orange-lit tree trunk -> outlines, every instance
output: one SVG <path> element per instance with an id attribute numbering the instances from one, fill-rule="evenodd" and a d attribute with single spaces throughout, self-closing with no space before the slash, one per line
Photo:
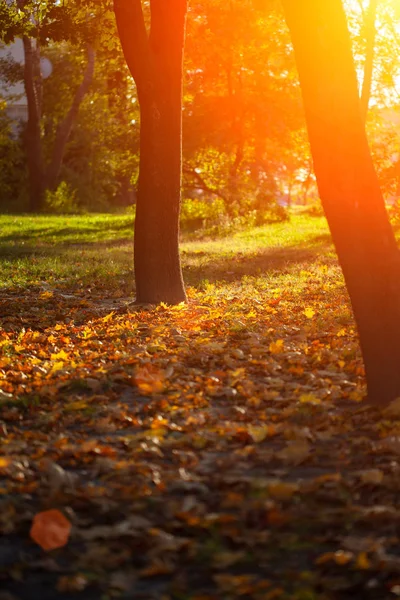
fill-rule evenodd
<path id="1" fill-rule="evenodd" d="M 369 400 L 374 403 L 384 405 L 400 395 L 400 254 L 390 225 L 367 141 L 358 95 L 356 75 L 345 14 L 341 0 L 318 1 L 312 0 L 282 0 L 291 33 L 302 91 L 309 137 L 319 191 L 349 292 L 357 325 L 366 372 Z"/>
<path id="2" fill-rule="evenodd" d="M 182 277 L 179 253 L 179 217 L 181 198 L 182 146 L 182 67 L 187 0 L 150 0 L 151 22 L 149 35 L 146 30 L 141 0 L 114 0 L 114 7 L 119 35 L 126 60 L 137 87 L 141 115 L 140 162 L 135 224 L 134 251 L 134 261 L 136 288 L 136 301 L 142 303 L 156 303 L 163 302 L 175 304 L 186 300 Z"/>

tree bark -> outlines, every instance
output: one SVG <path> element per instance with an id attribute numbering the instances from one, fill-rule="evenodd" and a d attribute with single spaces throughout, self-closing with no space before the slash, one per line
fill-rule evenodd
<path id="1" fill-rule="evenodd" d="M 364 67 L 364 74 L 361 95 L 361 109 L 364 122 L 366 121 L 367 117 L 371 93 L 373 73 L 376 35 L 376 25 L 377 9 L 379 0 L 370 0 L 369 6 L 365 18 L 366 40 L 366 51 Z"/>
<path id="2" fill-rule="evenodd" d="M 88 49 L 88 61 L 82 81 L 75 94 L 71 107 L 62 122 L 58 125 L 50 163 L 47 168 L 45 180 L 47 189 L 52 190 L 56 189 L 64 155 L 66 146 L 72 130 L 73 125 L 77 117 L 82 100 L 88 91 L 93 78 L 95 61 L 95 52 L 90 46 Z"/>
<path id="3" fill-rule="evenodd" d="M 27 101 L 28 111 L 28 118 L 26 132 L 26 147 L 29 182 L 29 208 L 31 212 L 37 212 L 41 209 L 43 204 L 45 187 L 44 182 L 44 170 L 41 139 L 41 97 L 40 82 L 37 81 L 39 64 L 39 58 L 37 49 L 33 47 L 32 40 L 24 35 L 23 39 L 24 57 L 24 84 Z"/>
<path id="4" fill-rule="evenodd" d="M 151 0 L 151 27 L 149 37 L 147 34 L 140 0 L 113 0 L 119 35 L 126 60 L 137 86 L 141 115 L 140 160 L 135 226 L 134 249 L 134 259 L 136 290 L 136 301 L 140 303 L 164 303 L 175 304 L 186 300 L 182 277 L 179 253 L 179 217 L 181 198 L 182 148 L 182 67 L 187 0 Z"/>
<path id="5" fill-rule="evenodd" d="M 282 0 L 291 33 L 299 75 L 311 148 L 319 191 L 348 289 L 357 325 L 365 367 L 369 399 L 372 403 L 384 405 L 400 395 L 400 255 L 389 221 L 368 145 L 360 106 L 355 69 L 345 15 L 341 0 L 318 2 L 311 0 Z"/>

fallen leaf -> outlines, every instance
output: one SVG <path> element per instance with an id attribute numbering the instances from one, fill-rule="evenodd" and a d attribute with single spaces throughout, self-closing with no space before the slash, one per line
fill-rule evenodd
<path id="1" fill-rule="evenodd" d="M 299 399 L 300 403 L 317 405 L 321 404 L 321 400 L 311 393 L 307 394 L 302 394 Z"/>
<path id="2" fill-rule="evenodd" d="M 71 530 L 71 523 L 58 509 L 52 509 L 35 514 L 30 532 L 30 536 L 43 550 L 48 551 L 65 546 L 67 544 Z"/>
<path id="3" fill-rule="evenodd" d="M 291 498 L 295 493 L 299 491 L 299 485 L 295 483 L 289 483 L 281 481 L 277 481 L 269 484 L 267 488 L 269 495 L 273 498 L 279 500 L 287 500 Z"/>
<path id="4" fill-rule="evenodd" d="M 278 339 L 277 341 L 271 342 L 269 346 L 269 350 L 271 354 L 279 354 L 283 352 L 284 350 L 284 342 L 282 339 Z"/>
<path id="5" fill-rule="evenodd" d="M 384 476 L 384 472 L 379 469 L 369 469 L 371 470 L 367 470 L 359 472 L 360 480 L 365 484 L 369 484 L 378 485 L 382 483 Z"/>
<path id="6" fill-rule="evenodd" d="M 296 465 L 301 464 L 309 456 L 311 448 L 309 444 L 304 440 L 298 440 L 288 443 L 286 447 L 280 451 L 276 453 L 277 457 L 284 462 L 289 463 Z"/>

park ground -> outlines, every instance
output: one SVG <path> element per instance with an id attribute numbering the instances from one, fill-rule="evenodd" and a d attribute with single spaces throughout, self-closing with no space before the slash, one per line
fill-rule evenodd
<path id="1" fill-rule="evenodd" d="M 383 412 L 364 403 L 364 373 L 348 298 L 324 218 L 296 215 L 289 222 L 256 228 L 216 239 L 182 239 L 182 258 L 189 303 L 177 306 L 134 306 L 131 216 L 96 216 L 84 217 L 1 217 L 0 257 L 0 600 L 104 599 L 211 600 L 217 599 L 294 600 L 383 600 L 400 596 L 400 408 L 396 403 Z M 53 509 L 72 529 L 62 548 L 46 551 L 30 536 L 34 518 Z M 49 521 L 41 520 L 42 545 L 48 534 Z"/>

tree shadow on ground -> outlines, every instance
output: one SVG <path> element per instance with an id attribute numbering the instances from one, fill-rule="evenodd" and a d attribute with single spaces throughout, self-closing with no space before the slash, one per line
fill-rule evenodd
<path id="1" fill-rule="evenodd" d="M 134 284 L 133 265 L 126 253 L 113 255 L 108 268 L 106 258 L 101 252 L 79 257 L 62 247 L 56 247 L 34 254 L 35 263 L 36 281 L 47 281 L 45 289 L 41 284 L 3 287 L 0 291 L 0 305 L 1 325 L 7 329 L 25 327 L 42 329 L 53 326 L 68 319 L 78 325 L 101 317 L 112 311 L 128 312 L 134 301 Z M 335 260 L 330 253 L 332 249 L 329 235 L 315 237 L 299 245 L 284 247 L 274 247 L 250 254 L 244 254 L 240 252 L 223 257 L 217 254 L 185 251 L 183 255 L 185 285 L 196 287 L 202 287 L 206 281 L 213 282 L 239 283 L 245 277 L 257 277 L 277 273 L 289 273 L 301 265 L 308 266 L 322 260 L 330 264 Z M 65 257 L 65 264 L 69 264 L 69 271 L 62 277 L 46 280 L 46 262 L 49 256 Z M 123 269 L 116 268 L 114 263 L 124 260 Z M 29 256 L 25 255 L 26 263 L 24 267 L 29 269 Z M 85 266 L 79 275 L 80 263 Z M 104 248 L 100 242 L 97 247 Z"/>
<path id="2" fill-rule="evenodd" d="M 114 233 L 117 234 L 131 228 L 133 233 L 133 220 L 122 223 L 107 222 L 95 223 L 90 227 L 75 227 L 69 226 L 61 228 L 55 226 L 27 229 L 25 227 L 22 233 L 16 232 L 4 235 L 0 234 L 0 245 L 5 247 L 4 244 L 11 243 L 10 248 L 13 249 L 21 243 L 30 242 L 35 245 L 38 241 L 44 244 L 51 244 L 55 242 L 60 245 L 83 244 L 91 244 L 95 245 L 100 242 L 93 240 L 80 240 L 79 237 L 84 237 L 89 235 L 95 238 L 97 234 L 105 233 L 109 236 Z M 123 243 L 127 239 L 125 236 L 122 238 L 110 241 Z"/>
<path id="3" fill-rule="evenodd" d="M 333 250 L 330 234 L 315 236 L 306 242 L 293 246 L 268 248 L 264 250 L 249 254 L 245 254 L 241 252 L 221 258 L 217 255 L 187 251 L 183 251 L 184 279 L 186 284 L 196 286 L 206 280 L 212 282 L 223 281 L 232 282 L 241 280 L 244 276 L 260 276 L 279 271 L 283 273 L 302 263 L 314 263 L 329 251 Z M 326 262 L 332 262 L 330 256 Z"/>

